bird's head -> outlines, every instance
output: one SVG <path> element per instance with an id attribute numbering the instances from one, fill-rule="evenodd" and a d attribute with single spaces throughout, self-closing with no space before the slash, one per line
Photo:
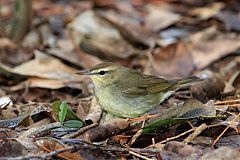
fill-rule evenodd
<path id="1" fill-rule="evenodd" d="M 80 71 L 77 72 L 77 74 L 84 75 L 89 75 L 91 78 L 96 88 L 97 87 L 103 87 L 111 84 L 115 82 L 124 77 L 122 77 L 124 72 L 128 69 L 126 68 L 121 66 L 110 62 L 104 62 L 106 63 L 101 63 L 96 65 L 88 70 Z"/>

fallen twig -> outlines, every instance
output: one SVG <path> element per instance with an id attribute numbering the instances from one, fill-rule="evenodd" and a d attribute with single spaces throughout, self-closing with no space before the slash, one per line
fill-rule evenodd
<path id="1" fill-rule="evenodd" d="M 137 157 L 147 160 L 153 160 L 147 157 L 132 151 L 129 151 L 129 153 Z"/>
<path id="2" fill-rule="evenodd" d="M 141 135 L 143 131 L 144 130 L 140 129 L 130 140 L 128 144 L 128 146 L 131 146 L 136 140 L 140 135 L 141 137 Z M 144 115 L 143 117 L 144 119 L 142 124 L 142 128 L 141 126 L 142 129 L 145 125 L 146 120 L 148 115 Z M 155 114 L 154 116 L 156 116 Z"/>
<path id="3" fill-rule="evenodd" d="M 194 128 L 191 129 L 180 134 L 176 136 L 168 138 L 162 141 L 155 144 L 156 145 L 151 145 L 146 148 L 148 148 L 153 147 L 158 144 L 162 144 L 167 142 L 181 137 L 189 133 L 194 131 L 196 129 Z"/>
<path id="4" fill-rule="evenodd" d="M 240 112 L 229 124 L 217 138 L 216 138 L 211 147 L 213 148 L 218 141 L 224 134 L 228 129 L 228 127 L 229 129 L 231 125 L 239 118 L 240 114 Z"/>
<path id="5" fill-rule="evenodd" d="M 216 102 L 215 101 L 214 105 L 219 105 L 229 103 L 240 103 L 240 99 L 234 99 L 232 100 L 228 100 Z"/>
<path id="6" fill-rule="evenodd" d="M 227 106 L 230 107 L 240 107 L 240 104 L 225 104 L 223 105 L 217 105 L 214 107 L 219 108 L 223 108 Z"/>
<path id="7" fill-rule="evenodd" d="M 130 140 L 128 144 L 128 146 L 131 146 L 142 133 L 143 131 L 141 128 Z"/>
<path id="8" fill-rule="evenodd" d="M 200 127 L 195 128 L 194 132 L 187 137 L 183 142 L 186 144 L 190 142 L 195 138 L 204 130 L 209 127 L 204 123 L 199 126 Z"/>
<path id="9" fill-rule="evenodd" d="M 136 118 L 132 118 L 128 119 L 129 124 L 130 123 L 142 121 L 146 121 L 144 120 L 155 118 L 159 116 L 159 114 L 155 114 L 153 115 L 146 115 Z"/>
<path id="10" fill-rule="evenodd" d="M 160 151 L 159 149 L 153 148 L 129 148 L 113 147 L 114 146 L 109 147 L 105 147 L 99 146 L 102 150 L 116 152 L 129 152 L 129 150 L 136 152 L 143 153 L 159 153 Z"/>
<path id="11" fill-rule="evenodd" d="M 84 144 L 88 146 L 88 148 L 94 149 L 99 148 L 100 148 L 105 151 L 118 152 L 129 152 L 130 150 L 135 152 L 142 153 L 159 153 L 160 151 L 159 149 L 155 148 L 131 148 L 126 146 L 125 148 L 112 146 L 103 146 L 92 143 L 89 142 L 81 139 L 70 139 L 66 140 L 66 139 L 63 141 L 67 142 L 71 142 L 71 141 L 76 144 Z"/>
<path id="12" fill-rule="evenodd" d="M 98 123 L 94 123 L 90 125 L 89 125 L 79 129 L 79 130 L 70 134 L 63 136 L 64 139 L 74 138 L 75 137 L 88 130 L 97 126 L 98 126 Z"/>

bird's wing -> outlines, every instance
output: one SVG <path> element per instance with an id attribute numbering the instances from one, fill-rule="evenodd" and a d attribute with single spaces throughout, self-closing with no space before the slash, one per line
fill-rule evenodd
<path id="1" fill-rule="evenodd" d="M 157 93 L 161 91 L 166 90 L 172 86 L 176 84 L 175 82 L 166 80 L 164 79 L 153 76 L 151 76 L 139 73 L 140 72 L 134 72 L 135 76 L 131 77 L 128 77 L 128 82 L 123 82 L 125 83 L 129 83 L 129 85 L 122 85 L 120 86 L 122 89 L 123 94 L 128 97 L 136 97 L 144 95 Z M 126 87 L 123 87 L 121 86 L 125 86 Z"/>

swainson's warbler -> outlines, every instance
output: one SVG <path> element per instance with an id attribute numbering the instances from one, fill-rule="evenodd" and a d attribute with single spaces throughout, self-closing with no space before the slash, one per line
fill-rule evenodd
<path id="1" fill-rule="evenodd" d="M 126 68 L 122 66 L 110 62 L 102 63 L 95 66 L 90 69 L 85 71 L 80 71 L 76 74 L 89 75 L 94 83 L 95 89 L 95 93 L 98 102 L 104 110 L 117 116 L 122 117 L 136 117 L 141 115 L 145 113 L 168 98 L 173 92 L 182 87 L 188 86 L 193 83 L 201 81 L 201 79 L 194 76 L 186 78 L 180 79 L 168 80 L 154 76 L 144 74 L 133 69 Z"/>

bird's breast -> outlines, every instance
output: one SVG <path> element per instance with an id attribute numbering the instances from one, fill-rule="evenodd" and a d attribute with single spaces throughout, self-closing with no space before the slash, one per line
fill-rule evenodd
<path id="1" fill-rule="evenodd" d="M 137 97 L 131 98 L 133 97 L 128 97 L 124 96 L 122 92 L 115 86 L 110 87 L 101 88 L 97 88 L 96 87 L 95 92 L 98 102 L 104 110 L 111 113 L 121 117 L 136 117 L 143 114 L 153 107 L 160 103 L 158 95 L 145 95 Z"/>

